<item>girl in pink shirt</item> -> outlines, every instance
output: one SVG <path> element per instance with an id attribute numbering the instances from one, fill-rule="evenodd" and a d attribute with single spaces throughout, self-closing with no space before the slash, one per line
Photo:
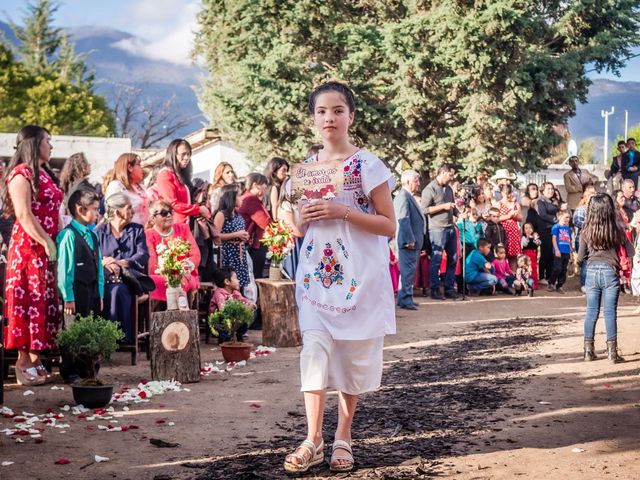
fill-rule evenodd
<path id="1" fill-rule="evenodd" d="M 512 288 L 515 280 L 515 276 L 509 265 L 506 254 L 506 250 L 502 245 L 495 248 L 495 258 L 492 263 L 494 274 L 498 279 L 498 288 L 499 288 L 506 293 L 510 294 L 514 294 Z"/>

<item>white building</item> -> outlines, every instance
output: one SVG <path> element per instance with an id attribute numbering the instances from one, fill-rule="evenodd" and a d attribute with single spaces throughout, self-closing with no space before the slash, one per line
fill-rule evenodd
<path id="1" fill-rule="evenodd" d="M 131 152 L 132 147 L 130 138 L 76 136 L 53 135 L 51 142 L 53 146 L 51 161 L 52 170 L 59 171 L 67 158 L 75 153 L 83 152 L 92 167 L 92 172 L 90 178 L 91 182 L 100 182 L 105 172 L 113 167 L 115 161 L 121 153 Z M 0 157 L 6 161 L 13 156 L 17 133 L 0 133 Z"/>
<path id="2" fill-rule="evenodd" d="M 238 177 L 244 177 L 253 170 L 252 165 L 243 152 L 241 152 L 230 143 L 223 140 L 217 130 L 204 128 L 193 133 L 183 138 L 192 145 L 192 166 L 193 178 L 199 178 L 212 182 L 215 169 L 219 163 L 226 162 L 232 165 Z M 164 161 L 165 155 L 165 149 L 151 151 L 137 151 L 143 160 L 143 166 L 148 167 L 153 167 Z"/>

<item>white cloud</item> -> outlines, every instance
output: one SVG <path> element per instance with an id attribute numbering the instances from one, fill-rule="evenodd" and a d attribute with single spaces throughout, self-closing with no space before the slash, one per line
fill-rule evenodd
<path id="1" fill-rule="evenodd" d="M 125 29 L 137 35 L 137 37 L 116 42 L 113 46 L 134 55 L 155 60 L 163 60 L 180 65 L 191 65 L 190 53 L 193 46 L 194 34 L 198 28 L 196 16 L 200 8 L 200 2 L 191 2 L 185 4 L 184 0 L 140 0 L 128 4 L 126 9 L 123 13 L 130 27 Z"/>

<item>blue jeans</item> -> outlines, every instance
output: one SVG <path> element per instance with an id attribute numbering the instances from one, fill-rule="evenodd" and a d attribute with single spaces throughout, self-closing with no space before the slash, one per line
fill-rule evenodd
<path id="1" fill-rule="evenodd" d="M 458 249 L 456 232 L 454 227 L 450 227 L 443 229 L 429 229 L 429 235 L 432 246 L 432 251 L 430 267 L 430 285 L 432 290 L 437 290 L 441 287 L 440 275 L 439 275 L 442 258 L 442 252 L 445 251 L 447 255 L 447 261 L 445 277 L 444 279 L 445 291 L 455 291 L 455 272 L 458 259 Z"/>
<path id="2" fill-rule="evenodd" d="M 595 329 L 597 320 L 599 316 L 601 300 L 603 305 L 604 311 L 605 325 L 607 336 L 607 341 L 612 341 L 617 339 L 617 307 L 620 290 L 619 276 L 608 264 L 593 264 L 588 267 L 586 278 L 586 296 L 587 304 L 584 325 L 584 334 L 585 340 L 593 340 L 595 335 Z"/>
<path id="3" fill-rule="evenodd" d="M 494 275 L 489 273 L 483 272 L 479 272 L 476 276 L 471 282 L 467 282 L 468 287 L 474 290 L 482 291 L 496 285 L 498 282 L 498 278 Z"/>

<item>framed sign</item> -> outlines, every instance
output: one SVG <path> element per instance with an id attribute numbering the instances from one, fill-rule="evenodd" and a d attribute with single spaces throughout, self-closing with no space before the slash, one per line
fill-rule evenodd
<path id="1" fill-rule="evenodd" d="M 317 199 L 331 199 L 342 193 L 344 176 L 342 159 L 322 162 L 304 163 L 293 165 L 291 169 L 291 196 L 294 201 L 307 201 Z"/>

